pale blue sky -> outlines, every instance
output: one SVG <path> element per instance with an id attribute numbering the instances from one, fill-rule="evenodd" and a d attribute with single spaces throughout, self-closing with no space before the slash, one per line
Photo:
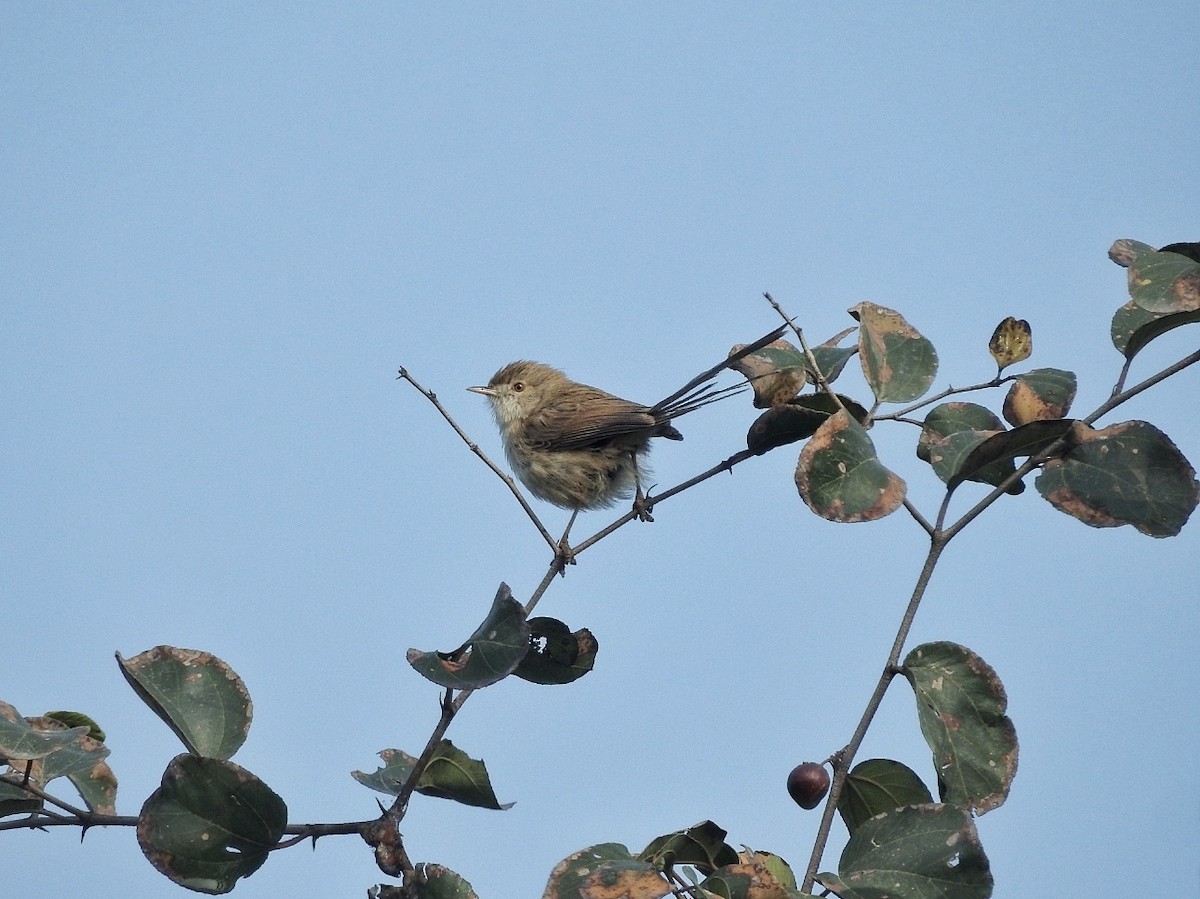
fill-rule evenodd
<path id="1" fill-rule="evenodd" d="M 454 4 L 9 4 L 0 15 L 0 394 L 3 398 L 0 579 L 9 637 L 0 660 L 0 697 L 28 715 L 63 707 L 89 711 L 108 731 L 121 812 L 134 815 L 180 744 L 127 689 L 112 659 L 165 643 L 215 652 L 246 678 L 257 717 L 238 760 L 286 798 L 294 822 L 368 818 L 376 798 L 349 778 L 388 746 L 419 752 L 437 716 L 436 692 L 403 662 L 406 648 L 449 649 L 474 630 L 502 579 L 524 597 L 542 577 L 549 553 L 509 495 L 417 394 L 393 378 L 401 363 L 437 393 L 485 450 L 501 456 L 486 403 L 463 391 L 515 357 L 534 357 L 629 398 L 652 402 L 776 321 L 759 294 L 769 289 L 819 341 L 853 323 L 844 310 L 865 299 L 901 310 L 940 350 L 939 388 L 991 377 L 986 338 L 1006 314 L 1033 323 L 1036 364 L 1077 371 L 1080 413 L 1104 400 L 1119 368 L 1108 319 L 1125 298 L 1124 273 L 1104 256 L 1113 239 L 1200 240 L 1194 3 L 1000 4 Z M 712 817 L 736 843 L 775 851 L 802 869 L 819 816 L 794 807 L 783 784 L 794 763 L 825 757 L 848 739 L 878 673 L 923 555 L 923 535 L 904 513 L 872 526 L 826 524 L 803 507 L 791 482 L 796 452 L 783 449 L 659 507 L 654 524 L 623 529 L 553 586 L 539 611 L 593 630 L 601 646 L 596 672 L 567 688 L 505 681 L 470 700 L 449 736 L 488 765 L 505 814 L 417 797 L 404 829 L 411 857 L 457 869 L 485 899 L 539 896 L 555 862 L 592 842 L 621 841 L 637 851 L 653 836 Z M 1010 802 L 978 822 L 1001 897 L 1198 894 L 1197 522 L 1172 541 L 1088 528 L 1051 509 L 1030 489 L 980 518 L 946 553 L 911 641 L 951 639 L 977 650 L 1003 678 L 1022 748 Z M 182 896 L 142 859 L 131 830 L 0 834 L 13 895 L 79 888 L 95 896 Z M 361 842 L 345 837 L 282 853 L 236 890 L 241 897 L 358 895 L 382 878 Z M 754 411 L 735 401 L 687 418 L 684 441 L 655 452 L 658 482 L 673 485 L 738 449 Z M 1106 419 L 1147 418 L 1200 461 L 1194 369 Z M 894 756 L 934 779 L 909 694 L 895 684 L 861 757 Z M 915 432 L 890 426 L 872 434 L 922 510 L 935 513 L 940 484 L 913 455 Z M 1181 328 L 1138 358 L 1134 381 L 1194 349 L 1200 329 Z M 576 527 L 582 537 L 611 520 L 593 512 Z M 567 515 L 539 504 L 553 530 Z M 852 371 L 844 389 L 867 393 Z"/>

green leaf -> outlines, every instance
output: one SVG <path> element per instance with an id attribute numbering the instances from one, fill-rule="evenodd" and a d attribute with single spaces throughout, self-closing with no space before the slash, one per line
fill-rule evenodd
<path id="1" fill-rule="evenodd" d="M 963 464 L 975 448 L 995 435 L 1004 432 L 1004 424 L 989 409 L 973 403 L 951 402 L 938 405 L 926 416 L 916 450 L 917 456 L 931 465 L 937 475 L 953 489 L 965 477 L 960 477 Z M 1011 462 L 1000 461 L 993 465 L 978 467 L 970 472 L 970 479 L 997 486 L 1008 478 L 1016 469 Z M 1024 491 L 1024 485 L 1018 482 L 1008 488 L 1008 492 L 1015 495 Z"/>
<path id="2" fill-rule="evenodd" d="M 1116 241 L 1109 249 L 1108 254 L 1110 259 L 1123 267 L 1127 267 L 1135 261 L 1142 254 L 1156 252 L 1154 247 L 1131 239 L 1122 239 Z"/>
<path id="3" fill-rule="evenodd" d="M 73 741 L 38 761 L 33 770 L 32 777 L 40 785 L 45 786 L 60 777 L 65 777 L 72 782 L 90 809 L 98 813 L 115 814 L 116 777 L 104 759 L 110 755 L 110 750 L 102 743 L 85 734 L 79 734 L 73 729 L 67 732 L 78 734 Z M 44 716 L 27 718 L 28 722 L 36 729 L 44 732 L 67 727 L 59 721 Z"/>
<path id="4" fill-rule="evenodd" d="M 1160 314 L 1195 311 L 1200 308 L 1200 265 L 1187 256 L 1172 252 L 1150 252 L 1139 254 L 1128 267 L 1129 293 L 1135 304 L 1153 313 Z"/>
<path id="5" fill-rule="evenodd" d="M 858 763 L 849 773 L 836 806 L 850 834 L 854 833 L 859 825 L 878 814 L 907 806 L 932 802 L 932 795 L 920 777 L 911 769 L 899 762 L 887 759 L 871 759 Z"/>
<path id="6" fill-rule="evenodd" d="M 1050 368 L 1032 370 L 1017 376 L 1004 400 L 1002 411 L 1005 419 L 1014 426 L 1021 426 L 1034 421 L 1065 418 L 1076 395 L 1076 377 L 1073 372 Z"/>
<path id="7" fill-rule="evenodd" d="M 136 836 L 142 851 L 155 868 L 176 883 L 194 891 L 215 894 L 231 892 L 239 878 L 249 876 L 263 864 L 285 830 L 288 812 L 284 801 L 252 773 L 229 761 L 183 754 L 173 759 L 163 776 L 161 785 L 147 800 L 140 813 Z"/>
<path id="8" fill-rule="evenodd" d="M 416 792 L 432 797 L 447 799 L 471 806 L 499 810 L 508 810 L 514 803 L 500 804 L 495 796 L 484 762 L 472 759 L 450 741 L 444 739 L 439 742 L 432 759 L 418 781 Z M 398 795 L 409 778 L 418 759 L 400 750 L 386 749 L 379 753 L 385 765 L 369 775 L 360 771 L 352 771 L 352 776 L 364 786 L 393 796 Z"/>
<path id="9" fill-rule="evenodd" d="M 96 813 L 115 814 L 116 778 L 104 760 L 111 752 L 102 743 L 88 736 L 90 725 L 84 724 L 70 727 L 58 719 L 45 716 L 22 718 L 10 704 L 0 702 L 0 762 L 7 761 L 11 764 L 5 774 L 42 789 L 59 777 L 66 777 L 75 785 L 88 808 Z M 16 785 L 4 784 L 0 786 L 0 817 L 31 811 L 41 807 L 43 802 Z"/>
<path id="10" fill-rule="evenodd" d="M 252 718 L 252 706 L 249 694 L 241 678 L 223 661 L 209 653 L 166 646 L 158 646 L 125 661 L 118 652 L 116 657 L 122 673 L 138 695 L 176 734 L 191 753 L 212 758 L 229 759 L 245 741 Z"/>
<path id="11" fill-rule="evenodd" d="M 954 805 L 926 804 L 907 807 L 882 814 L 862 823 L 850 838 L 840 858 L 838 875 L 824 873 L 817 875 L 820 882 L 843 899 L 984 899 L 992 895 L 993 881 L 989 865 L 970 814 Z"/>
<path id="12" fill-rule="evenodd" d="M 1143 309 L 1131 300 L 1126 304 L 1118 309 L 1113 318 L 1110 329 L 1113 344 L 1127 359 L 1131 359 L 1155 338 L 1183 325 L 1200 322 L 1200 310 L 1195 311 L 1159 314 Z"/>
<path id="13" fill-rule="evenodd" d="M 417 791 L 429 796 L 453 800 L 463 804 L 496 810 L 508 810 L 514 803 L 499 803 L 495 795 L 484 763 L 480 760 L 473 759 L 457 748 L 448 740 L 441 740 L 432 760 L 420 780 Z"/>
<path id="14" fill-rule="evenodd" d="M 1002 684 L 993 669 L 971 649 L 949 642 L 934 642 L 915 647 L 904 660 L 903 672 L 915 691 L 920 727 L 932 751 L 943 800 L 981 815 L 1004 803 L 1016 770 L 1018 750 L 1014 725 L 1005 713 L 1008 701 Z"/>
<path id="15" fill-rule="evenodd" d="M 854 327 L 843 331 L 821 344 L 810 349 L 819 369 L 825 380 L 826 384 L 832 384 L 842 372 L 848 360 L 859 351 L 857 344 L 843 348 L 838 346 L 839 342 L 854 331 Z"/>
<path id="16" fill-rule="evenodd" d="M 51 711 L 45 713 L 42 717 L 55 720 L 69 728 L 81 726 L 89 727 L 88 736 L 92 739 L 100 743 L 104 742 L 106 736 L 104 732 L 94 720 L 84 713 L 72 711 Z"/>
<path id="17" fill-rule="evenodd" d="M 518 677 L 534 683 L 549 685 L 572 683 L 592 670 L 598 650 L 598 643 L 590 631 L 585 628 L 572 633 L 565 623 L 551 617 L 538 617 L 528 620 L 530 632 L 530 649 L 522 659 L 514 673 Z"/>
<path id="18" fill-rule="evenodd" d="M 1006 472 L 1010 474 L 1015 471 L 1014 458 L 1038 455 L 1055 442 L 1070 435 L 1075 419 L 1058 419 L 1032 422 L 1026 425 L 991 435 L 979 443 L 962 459 L 952 477 L 947 481 L 948 489 L 953 490 L 964 480 L 980 480 L 997 485 L 1003 480 L 987 480 L 991 472 Z M 1009 493 L 1018 493 L 1022 491 L 1009 488 Z"/>
<path id="19" fill-rule="evenodd" d="M 926 416 L 918 443 L 917 456 L 924 461 L 929 462 L 928 442 L 964 431 L 998 431 L 1004 429 L 1004 425 L 996 415 L 985 407 L 974 403 L 956 401 L 941 404 L 933 408 Z"/>
<path id="20" fill-rule="evenodd" d="M 802 498 L 813 511 L 831 521 L 854 522 L 875 520 L 891 513 L 902 504 L 906 493 L 906 483 L 879 462 L 873 445 L 865 429 L 843 410 L 827 418 L 801 452 L 795 474 L 795 483 Z"/>
<path id="21" fill-rule="evenodd" d="M 603 897 L 636 897 L 640 899 L 657 899 L 670 893 L 671 889 L 653 865 L 633 858 L 625 846 L 614 843 L 594 845 L 573 854 L 556 865 L 550 877 L 542 899 L 599 899 Z"/>
<path id="22" fill-rule="evenodd" d="M 708 819 L 684 830 L 660 836 L 652 840 L 638 856 L 638 860 L 652 863 L 657 868 L 685 865 L 690 865 L 706 875 L 725 865 L 738 864 L 738 852 L 725 842 L 727 832 Z"/>
<path id="23" fill-rule="evenodd" d="M 85 725 L 64 729 L 57 727 L 37 730 L 9 704 L 0 701 L 0 760 L 26 761 L 44 758 L 52 753 L 75 743 L 78 737 L 87 735 L 89 728 Z"/>
<path id="24" fill-rule="evenodd" d="M 860 323 L 858 346 L 863 373 L 878 402 L 905 402 L 917 399 L 927 391 L 936 377 L 938 362 L 936 351 L 930 342 L 920 334 L 896 311 L 864 301 L 848 310 Z"/>
<path id="25" fill-rule="evenodd" d="M 410 649 L 406 659 L 418 673 L 442 687 L 460 689 L 476 689 L 495 683 L 514 671 L 530 648 L 530 633 L 523 606 L 514 599 L 508 586 L 502 582 L 487 617 L 463 645 L 450 653 L 426 652 Z"/>
<path id="26" fill-rule="evenodd" d="M 1054 507 L 1093 527 L 1114 527 L 1129 524 L 1148 536 L 1163 537 L 1178 535 L 1200 499 L 1194 468 L 1165 434 L 1146 422 L 1130 421 L 1096 431 L 1079 423 L 1072 435 L 1075 445 L 1061 458 L 1049 460 L 1036 481 L 1037 489 Z"/>

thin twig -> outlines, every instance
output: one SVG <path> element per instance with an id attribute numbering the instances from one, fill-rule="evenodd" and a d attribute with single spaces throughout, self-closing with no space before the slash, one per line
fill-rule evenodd
<path id="1" fill-rule="evenodd" d="M 1152 386 L 1200 361 L 1200 349 L 1171 365 L 1133 387 L 1113 395 L 1094 412 L 1082 421 L 1091 425 L 1103 415 Z"/>
<path id="2" fill-rule="evenodd" d="M 397 379 L 407 381 L 420 393 L 428 399 L 472 452 L 480 458 L 507 486 L 543 537 L 552 548 L 556 548 L 556 543 L 517 486 L 513 478 L 506 473 L 481 450 L 477 443 L 472 440 L 450 415 L 432 390 L 428 390 L 415 381 L 406 369 L 401 366 Z"/>
<path id="3" fill-rule="evenodd" d="M 788 326 L 792 328 L 793 332 L 799 334 L 799 328 L 794 324 L 795 318 L 789 315 L 782 307 L 772 296 L 769 292 L 764 292 L 763 296 L 771 306 L 780 316 Z"/>
<path id="4" fill-rule="evenodd" d="M 720 473 L 731 472 L 734 466 L 759 454 L 749 450 L 742 450 L 703 472 L 659 494 L 645 497 L 644 508 L 649 509 Z M 572 555 L 577 555 L 625 525 L 637 518 L 637 513 L 632 509 L 595 534 L 571 548 Z"/>
<path id="5" fill-rule="evenodd" d="M 910 500 L 906 497 L 903 502 L 904 507 L 914 519 L 926 532 L 931 538 L 934 534 L 935 530 L 934 526 L 930 524 Z"/>
<path id="6" fill-rule="evenodd" d="M 1011 375 L 1002 377 L 998 375 L 990 381 L 959 388 L 949 387 L 937 394 L 923 399 L 895 412 L 875 417 L 875 421 L 892 420 L 901 420 L 912 412 L 933 404 L 954 395 L 993 388 L 1017 379 L 1018 375 Z"/>
<path id="7" fill-rule="evenodd" d="M 886 663 L 864 712 L 850 740 L 844 748 L 834 756 L 834 774 L 801 890 L 807 892 L 811 889 L 829 837 L 839 797 L 854 758 L 863 741 L 891 681 L 900 670 L 900 658 L 917 612 L 941 553 L 948 541 L 944 536 L 935 535 L 931 542 L 930 548 L 899 627 Z"/>

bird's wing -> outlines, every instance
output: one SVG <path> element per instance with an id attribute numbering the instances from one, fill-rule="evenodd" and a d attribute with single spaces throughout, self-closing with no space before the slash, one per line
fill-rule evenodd
<path id="1" fill-rule="evenodd" d="M 594 403 L 588 403 L 589 409 L 586 415 L 581 412 L 581 404 L 571 399 L 551 403 L 530 417 L 525 424 L 522 437 L 535 445 L 554 450 L 584 449 L 609 442 L 615 438 L 640 433 L 647 433 L 656 426 L 656 419 L 648 407 L 614 397 L 611 406 L 602 412 L 597 412 Z"/>

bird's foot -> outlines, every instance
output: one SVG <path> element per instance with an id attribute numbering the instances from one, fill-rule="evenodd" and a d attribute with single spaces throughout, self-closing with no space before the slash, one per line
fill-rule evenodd
<path id="1" fill-rule="evenodd" d="M 565 533 L 555 546 L 555 562 L 560 574 L 565 575 L 565 570 L 567 566 L 576 564 L 575 553 L 573 549 L 567 540 L 567 536 Z"/>
<path id="2" fill-rule="evenodd" d="M 643 494 L 639 486 L 636 492 L 632 510 L 637 520 L 645 522 L 653 522 L 654 518 L 651 514 L 654 505 L 649 501 L 649 497 Z"/>

